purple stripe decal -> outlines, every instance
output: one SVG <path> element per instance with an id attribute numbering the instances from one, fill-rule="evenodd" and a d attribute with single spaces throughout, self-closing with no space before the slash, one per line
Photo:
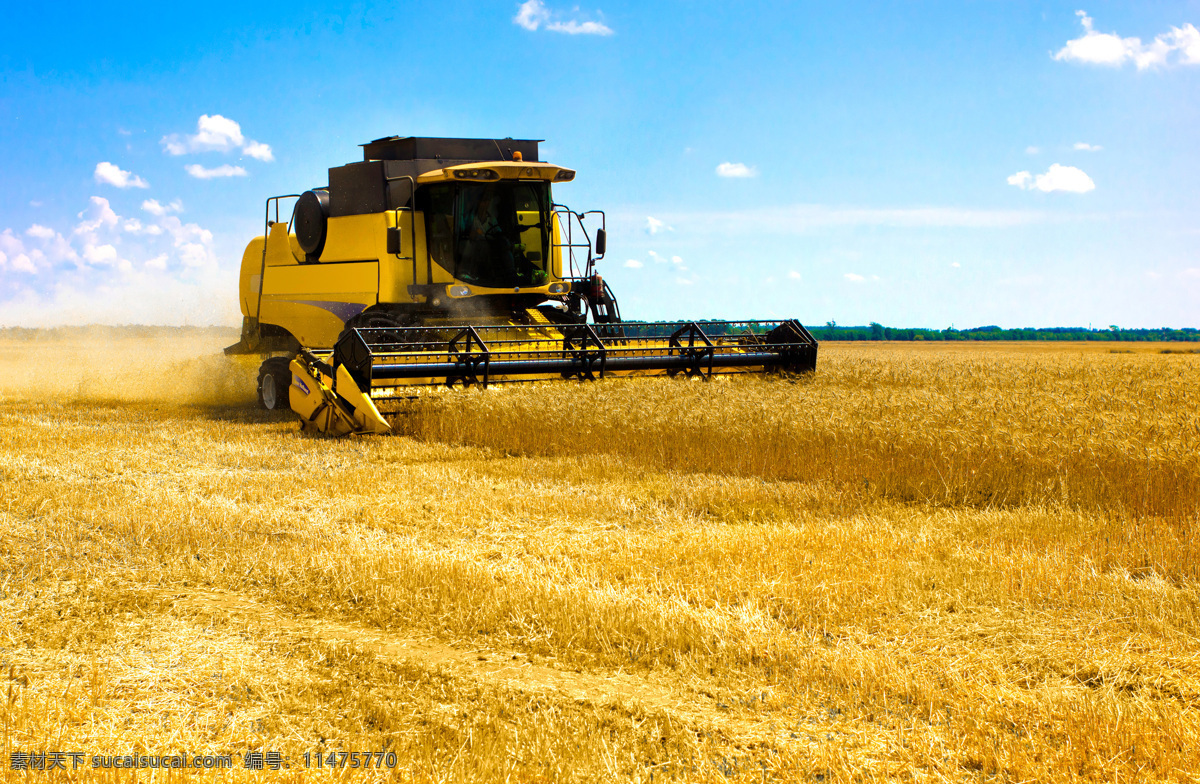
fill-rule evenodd
<path id="1" fill-rule="evenodd" d="M 345 322 L 362 312 L 366 308 L 365 304 L 331 301 L 291 300 L 289 301 L 298 304 L 307 305 L 320 308 L 328 311 L 336 316 Z"/>

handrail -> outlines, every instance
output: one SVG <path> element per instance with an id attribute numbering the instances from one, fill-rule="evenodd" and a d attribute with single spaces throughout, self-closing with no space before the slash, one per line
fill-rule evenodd
<path id="1" fill-rule="evenodd" d="M 258 293 L 255 314 L 256 340 L 261 339 L 261 306 L 263 294 L 265 271 L 265 263 L 267 252 L 267 243 L 270 231 L 270 210 L 273 201 L 275 208 L 275 222 L 279 223 L 279 203 L 281 199 L 299 198 L 301 194 L 288 194 L 270 197 L 266 200 L 264 218 L 264 241 L 260 269 Z"/>
<path id="2" fill-rule="evenodd" d="M 417 265 L 415 234 L 415 191 L 417 186 L 414 177 L 410 175 L 402 175 L 390 178 L 385 171 L 384 175 L 385 187 L 392 182 L 407 179 L 410 183 L 410 203 L 408 208 L 410 215 L 410 239 L 412 251 L 411 255 L 412 267 L 412 284 L 416 285 Z M 427 274 L 427 284 L 432 282 L 431 261 Z M 395 207 L 397 226 L 400 220 L 399 215 L 402 207 Z M 397 259 L 403 260 L 399 250 L 395 255 Z"/>
<path id="3" fill-rule="evenodd" d="M 601 216 L 601 229 L 606 230 L 606 214 L 600 210 L 593 210 L 581 212 L 575 212 L 565 205 L 554 203 L 551 208 L 553 214 L 557 216 L 568 215 L 565 224 L 567 243 L 553 243 L 554 248 L 568 248 L 569 264 L 571 273 L 570 278 L 589 277 L 592 273 L 595 261 L 602 259 L 603 255 L 593 257 L 591 237 L 583 223 L 586 216 L 597 214 Z M 587 248 L 588 253 L 586 270 L 583 276 L 578 275 L 575 268 L 574 248 Z M 584 238 L 585 242 L 579 243 L 574 242 L 572 217 L 574 217 Z M 560 218 L 560 229 L 564 223 Z"/>

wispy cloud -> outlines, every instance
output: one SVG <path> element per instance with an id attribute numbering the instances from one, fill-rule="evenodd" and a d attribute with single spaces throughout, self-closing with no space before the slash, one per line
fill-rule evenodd
<path id="1" fill-rule="evenodd" d="M 1085 193 L 1095 189 L 1095 183 L 1086 173 L 1076 167 L 1060 165 L 1056 163 L 1051 165 L 1046 172 L 1035 177 L 1029 171 L 1021 171 L 1008 177 L 1006 182 L 1024 190 L 1037 190 L 1045 192 L 1061 191 L 1075 193 Z"/>
<path id="2" fill-rule="evenodd" d="M 149 184 L 144 180 L 128 171 L 123 170 L 110 162 L 102 162 L 97 164 L 94 173 L 96 183 L 107 184 L 121 189 L 130 188 L 148 188 Z"/>
<path id="3" fill-rule="evenodd" d="M 274 160 L 273 152 L 268 144 L 255 141 L 251 141 L 243 147 L 243 153 L 249 157 L 266 162 L 270 162 Z"/>
<path id="4" fill-rule="evenodd" d="M 542 0 L 528 0 L 519 6 L 517 15 L 513 18 L 513 22 L 526 30 L 535 31 L 541 29 L 571 35 L 594 35 L 605 36 L 612 35 L 614 31 L 602 22 L 581 20 L 573 18 L 564 19 L 561 13 L 548 8 Z M 577 13 L 579 9 L 577 7 L 573 10 Z"/>
<path id="5" fill-rule="evenodd" d="M 219 152 L 230 152 L 240 148 L 244 155 L 263 161 L 274 161 L 274 156 L 269 145 L 246 138 L 241 129 L 240 124 L 233 120 L 218 114 L 216 115 L 202 115 L 198 120 L 196 133 L 191 135 L 172 134 L 163 137 L 160 142 L 167 153 L 174 156 L 178 156 L 190 153 L 214 151 Z"/>
<path id="6" fill-rule="evenodd" d="M 723 162 L 716 167 L 716 172 L 718 176 L 726 178 L 751 178 L 757 176 L 758 173 L 756 169 L 743 163 Z"/>
<path id="7" fill-rule="evenodd" d="M 824 229 L 868 226 L 898 228 L 971 228 L 990 229 L 1083 219 L 1089 216 L 1065 215 L 1035 210 L 991 210 L 948 207 L 868 208 L 804 204 L 746 210 L 706 211 L 660 213 L 660 219 L 674 226 L 677 234 L 683 236 L 766 234 L 784 235 L 801 234 Z M 632 211 L 613 211 L 609 216 L 632 229 L 644 221 L 645 212 Z M 652 254 L 652 260 L 667 261 Z"/>
<path id="8" fill-rule="evenodd" d="M 1076 12 L 1084 29 L 1084 34 L 1076 39 L 1069 40 L 1063 48 L 1053 55 L 1055 60 L 1117 67 L 1132 61 L 1139 70 L 1171 64 L 1200 65 L 1200 31 L 1189 22 L 1180 27 L 1172 27 L 1168 32 L 1158 35 L 1150 44 L 1143 44 L 1139 37 L 1122 37 L 1115 33 L 1100 33 L 1095 31 L 1092 18 L 1081 10 Z"/>
<path id="9" fill-rule="evenodd" d="M 624 267 L 632 269 L 640 269 L 644 266 L 642 262 L 638 260 L 634 259 L 629 259 L 624 263 Z"/>
<path id="10" fill-rule="evenodd" d="M 149 199 L 142 203 L 141 208 L 145 211 L 156 216 L 162 216 L 173 212 L 177 213 L 182 211 L 182 203 L 178 199 L 173 201 L 167 205 L 160 204 L 157 200 Z"/>
<path id="11" fill-rule="evenodd" d="M 0 232 L 0 319 L 2 325 L 42 326 L 91 323 L 233 323 L 236 318 L 236 301 L 229 301 L 228 286 L 236 286 L 235 274 L 220 269 L 213 248 L 213 234 L 195 223 L 185 223 L 173 215 L 155 216 L 152 224 L 119 215 L 107 199 L 94 195 L 66 235 L 46 226 L 34 223 L 20 236 L 10 228 Z"/>
<path id="12" fill-rule="evenodd" d="M 1074 143 L 1073 149 L 1077 151 L 1085 151 L 1096 152 L 1100 151 L 1104 148 L 1099 145 L 1094 145 L 1083 142 Z"/>
<path id="13" fill-rule="evenodd" d="M 208 179 L 247 176 L 247 172 L 243 167 L 226 164 L 211 168 L 207 168 L 198 164 L 190 164 L 184 167 L 188 174 L 194 178 L 207 180 Z"/>
<path id="14" fill-rule="evenodd" d="M 646 232 L 652 235 L 654 235 L 662 231 L 673 231 L 673 228 L 661 220 L 652 216 L 646 216 Z"/>
<path id="15" fill-rule="evenodd" d="M 855 273 L 849 272 L 845 273 L 843 277 L 848 281 L 855 283 L 865 282 L 865 276 Z"/>

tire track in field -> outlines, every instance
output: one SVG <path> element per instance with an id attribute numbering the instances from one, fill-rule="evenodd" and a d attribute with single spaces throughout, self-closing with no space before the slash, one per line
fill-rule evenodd
<path id="1" fill-rule="evenodd" d="M 659 713 L 701 732 L 715 732 L 734 743 L 774 745 L 778 748 L 814 745 L 816 740 L 807 732 L 796 734 L 783 725 L 786 717 L 757 718 L 733 715 L 714 698 L 650 682 L 645 676 L 622 672 L 586 672 L 560 669 L 535 663 L 527 653 L 513 650 L 459 648 L 432 640 L 395 635 L 379 629 L 297 615 L 283 609 L 236 594 L 212 589 L 170 589 L 155 592 L 172 607 L 173 611 L 222 618 L 233 622 L 266 624 L 285 635 L 329 643 L 346 643 L 367 649 L 381 659 L 402 662 L 514 692 L 545 695 L 561 700 L 617 708 L 637 715 Z"/>

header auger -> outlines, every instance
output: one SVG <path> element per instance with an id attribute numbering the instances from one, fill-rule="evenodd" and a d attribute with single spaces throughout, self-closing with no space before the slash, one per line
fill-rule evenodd
<path id="1" fill-rule="evenodd" d="M 814 370 L 818 343 L 798 321 L 622 322 L 615 294 L 594 268 L 607 245 L 603 211 L 576 213 L 551 200 L 551 184 L 572 181 L 575 171 L 537 161 L 537 140 L 388 137 L 364 145 L 364 161 L 329 169 L 329 186 L 267 200 L 264 236 L 252 240 L 243 257 L 239 292 L 244 319 L 242 339 L 227 354 L 269 354 L 259 372 L 259 399 L 266 409 L 292 407 L 310 430 L 336 435 L 389 432 L 388 405 L 418 387 L 488 385 L 520 381 L 644 375 L 699 376 L 744 372 Z M 279 201 L 296 198 L 291 222 L 279 222 Z M 584 222 L 600 225 L 589 234 Z"/>

